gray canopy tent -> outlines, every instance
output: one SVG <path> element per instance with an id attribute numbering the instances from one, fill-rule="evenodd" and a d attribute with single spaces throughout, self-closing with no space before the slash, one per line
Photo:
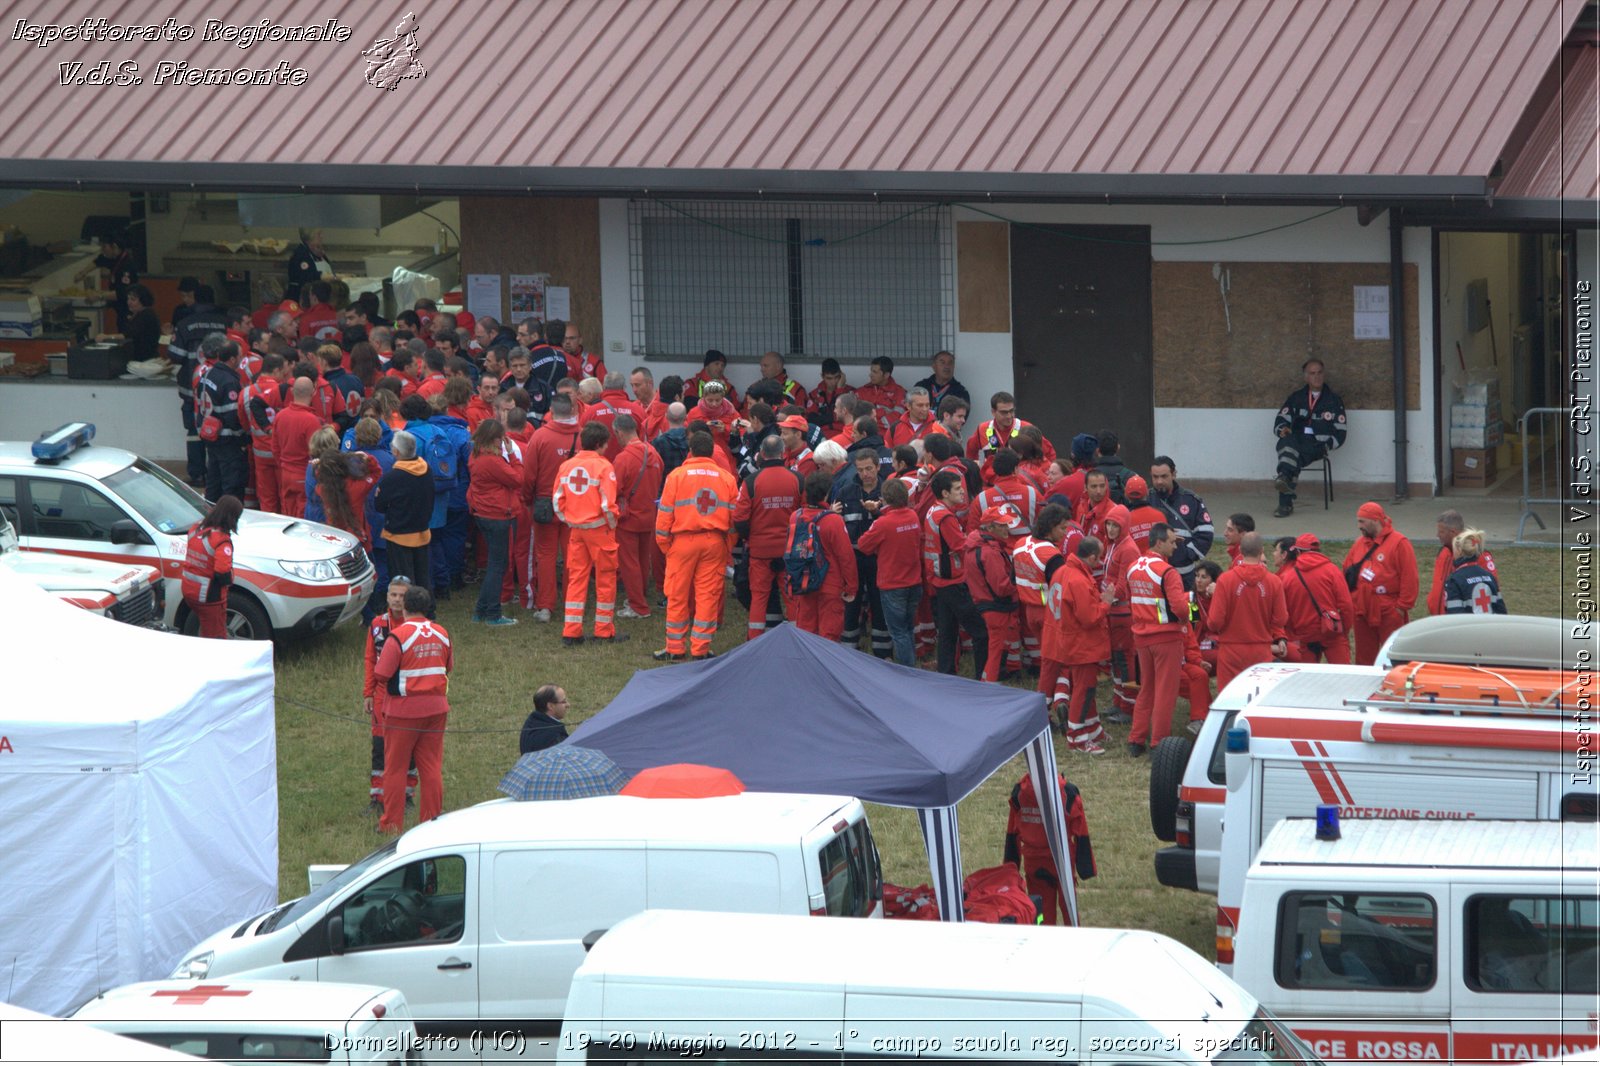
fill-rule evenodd
<path id="1" fill-rule="evenodd" d="M 599 749 L 629 772 L 679 761 L 730 768 L 753 790 L 849 794 L 879 804 L 917 809 L 943 919 L 962 921 L 962 870 L 956 804 L 1019 752 L 1025 752 L 1057 870 L 1061 870 L 1068 922 L 1078 922 L 1060 788 L 1043 786 L 1058 776 L 1044 696 L 1008 687 L 900 667 L 784 624 L 730 653 L 708 661 L 638 672 L 606 708 L 575 731 L 568 743 Z"/>

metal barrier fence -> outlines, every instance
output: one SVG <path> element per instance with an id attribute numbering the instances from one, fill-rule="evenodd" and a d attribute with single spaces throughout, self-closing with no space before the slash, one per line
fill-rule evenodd
<path id="1" fill-rule="evenodd" d="M 1526 540 L 1524 534 L 1527 521 L 1532 518 L 1541 530 L 1549 529 L 1533 507 L 1539 505 L 1562 507 L 1576 501 L 1566 493 L 1571 480 L 1567 475 L 1568 434 L 1574 412 L 1571 407 L 1528 408 L 1517 422 L 1522 442 L 1522 488 L 1516 545 L 1540 543 Z"/>

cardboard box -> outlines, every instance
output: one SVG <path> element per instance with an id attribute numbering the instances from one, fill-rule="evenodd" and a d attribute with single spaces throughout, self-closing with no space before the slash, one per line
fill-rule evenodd
<path id="1" fill-rule="evenodd" d="M 1499 403 L 1496 402 L 1488 405 L 1478 405 L 1459 403 L 1451 405 L 1450 424 L 1452 428 L 1479 427 L 1502 421 Z"/>
<path id="2" fill-rule="evenodd" d="M 1497 422 L 1485 426 L 1471 427 L 1452 426 L 1449 431 L 1449 444 L 1454 449 L 1493 449 L 1502 442 L 1502 425 Z"/>
<path id="3" fill-rule="evenodd" d="M 1481 449 L 1457 448 L 1453 451 L 1453 464 L 1452 485 L 1459 487 L 1486 487 L 1495 480 L 1497 474 L 1496 455 L 1493 449 Z"/>
<path id="4" fill-rule="evenodd" d="M 1499 378 L 1484 378 L 1470 381 L 1457 387 L 1457 396 L 1462 404 L 1485 406 L 1491 403 L 1499 404 Z"/>

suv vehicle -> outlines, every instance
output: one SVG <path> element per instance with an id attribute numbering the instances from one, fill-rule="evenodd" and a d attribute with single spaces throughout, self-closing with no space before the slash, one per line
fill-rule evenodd
<path id="1" fill-rule="evenodd" d="M 199 623 L 182 601 L 181 572 L 190 528 L 208 511 L 211 504 L 158 465 L 122 449 L 92 445 L 93 424 L 73 423 L 44 435 L 32 443 L 0 442 L 0 508 L 13 518 L 22 549 L 131 565 L 157 566 L 165 582 L 165 622 L 193 635 Z M 320 632 L 358 616 L 375 580 L 374 566 L 353 535 L 327 525 L 268 513 L 245 511 L 234 536 L 235 580 L 228 597 L 228 629 L 235 639 L 274 639 Z"/>
<path id="2" fill-rule="evenodd" d="M 82 559 L 70 559 L 38 552 L 22 552 L 9 507 L 0 507 L 0 567 L 39 587 L 51 595 L 75 606 L 102 614 L 106 617 L 141 627 L 166 628 L 163 623 L 165 586 L 156 568 L 140 565 L 127 566 Z"/>

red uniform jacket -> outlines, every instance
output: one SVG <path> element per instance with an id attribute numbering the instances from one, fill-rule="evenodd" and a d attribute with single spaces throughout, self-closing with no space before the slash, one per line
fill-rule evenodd
<path id="1" fill-rule="evenodd" d="M 233 569 L 233 547 L 230 535 L 221 529 L 201 529 L 197 526 L 189 534 L 185 559 L 181 572 L 181 594 L 184 599 L 198 604 L 207 604 L 221 602 Z"/>
<path id="2" fill-rule="evenodd" d="M 1092 503 L 1086 494 L 1081 497 L 1073 512 L 1074 521 L 1082 528 L 1085 535 L 1094 537 L 1104 544 L 1106 539 L 1104 522 L 1113 506 L 1118 506 L 1108 493 L 1098 504 Z"/>
<path id="3" fill-rule="evenodd" d="M 386 719 L 430 717 L 448 712 L 448 674 L 453 666 L 453 655 L 448 632 L 437 623 L 424 618 L 406 620 L 391 630 L 390 638 L 385 642 L 374 671 L 375 678 L 388 688 L 384 709 Z"/>
<path id="4" fill-rule="evenodd" d="M 309 458 L 309 440 L 324 423 L 312 408 L 292 402 L 277 413 L 272 429 L 273 452 L 279 464 L 289 473 L 296 474 L 302 481 Z"/>
<path id="5" fill-rule="evenodd" d="M 1062 553 L 1058 546 L 1028 535 L 1015 542 L 1012 550 L 1015 580 L 1018 592 L 1019 601 L 1032 608 L 1041 608 L 1045 606 L 1045 595 L 1049 577 L 1061 563 L 1056 561 L 1061 559 Z"/>
<path id="6" fill-rule="evenodd" d="M 272 451 L 271 439 L 274 420 L 284 401 L 284 394 L 277 379 L 269 377 L 262 377 L 257 379 L 246 389 L 241 407 L 241 424 L 251 433 L 253 453 L 263 458 L 271 457 Z"/>
<path id="7" fill-rule="evenodd" d="M 617 414 L 626 412 L 633 417 L 637 427 L 644 427 L 646 419 L 645 411 L 624 390 L 604 390 L 598 403 L 592 407 L 589 413 L 589 419 L 603 423 L 613 433 L 603 454 L 609 460 L 614 460 L 622 449 L 614 433 L 614 424 Z"/>
<path id="8" fill-rule="evenodd" d="M 737 407 L 732 403 L 725 400 L 715 409 L 709 408 L 703 403 L 698 403 L 688 412 L 686 423 L 702 420 L 706 422 L 716 445 L 725 450 L 729 447 L 729 437 L 734 421 L 740 417 Z M 711 425 L 712 422 L 720 422 L 721 426 Z"/>
<path id="9" fill-rule="evenodd" d="M 1352 625 L 1354 613 L 1351 596 L 1342 571 L 1321 552 L 1300 551 L 1293 564 L 1278 574 L 1288 615 L 1287 634 L 1290 639 L 1305 644 L 1320 644 L 1340 640 Z M 1337 612 L 1342 628 L 1337 632 L 1323 626 L 1323 612 Z"/>
<path id="10" fill-rule="evenodd" d="M 1376 540 L 1363 535 L 1350 547 L 1343 564 L 1345 568 L 1360 563 L 1353 597 L 1354 616 L 1372 626 L 1379 626 L 1385 608 L 1408 616 L 1418 597 L 1420 581 L 1414 550 L 1409 540 L 1394 530 L 1390 521 L 1386 517 Z"/>
<path id="11" fill-rule="evenodd" d="M 365 550 L 371 550 L 371 538 L 366 519 L 366 500 L 381 478 L 382 471 L 377 461 L 364 453 L 358 452 L 341 452 L 353 471 L 357 462 L 361 462 L 361 474 L 352 473 L 345 479 L 345 494 L 354 519 L 355 527 L 345 529 L 356 536 Z M 316 491 L 323 504 L 326 523 L 337 528 L 346 528 L 336 523 L 326 504 L 325 487 L 317 481 Z"/>
<path id="12" fill-rule="evenodd" d="M 653 440 L 667 429 L 667 413 L 669 405 L 655 398 L 645 409 L 645 421 L 641 423 L 639 432 L 642 439 L 647 442 Z"/>
<path id="13" fill-rule="evenodd" d="M 522 511 L 520 497 L 524 467 L 522 463 L 515 460 L 509 446 L 503 446 L 506 450 L 472 454 L 469 464 L 469 479 L 467 502 L 471 515 L 488 519 L 502 520 L 513 518 Z"/>
<path id="14" fill-rule="evenodd" d="M 1431 588 L 1427 600 L 1427 607 L 1430 615 L 1444 614 L 1446 600 L 1445 585 L 1454 568 L 1453 548 L 1442 547 L 1436 557 L 1433 571 Z M 1490 553 L 1486 550 L 1481 550 L 1477 563 L 1498 579 L 1498 571 Z"/>
<path id="15" fill-rule="evenodd" d="M 1216 583 L 1209 607 L 1208 622 L 1219 644 L 1262 644 L 1286 638 L 1288 620 L 1283 590 L 1279 577 L 1260 563 L 1242 562 L 1223 573 Z"/>
<path id="16" fill-rule="evenodd" d="M 363 695 L 374 700 L 374 713 L 381 713 L 387 696 L 387 687 L 376 678 L 376 667 L 384 645 L 392 635 L 393 629 L 403 623 L 404 616 L 397 617 L 387 613 L 375 617 L 368 626 L 364 662 L 364 676 Z"/>
<path id="17" fill-rule="evenodd" d="M 1188 598 L 1177 570 L 1155 553 L 1145 553 L 1127 571 L 1126 580 L 1133 619 L 1132 630 L 1137 642 L 1144 645 L 1170 641 L 1181 642 L 1183 631 L 1188 622 Z"/>
<path id="18" fill-rule="evenodd" d="M 913 440 L 924 439 L 937 423 L 936 417 L 931 411 L 926 420 L 919 425 L 911 424 L 909 412 L 894 423 L 886 439 L 886 444 L 891 448 L 910 443 Z"/>
<path id="19" fill-rule="evenodd" d="M 861 536 L 856 547 L 859 552 L 877 557 L 877 584 L 880 589 L 900 589 L 920 586 L 924 580 L 920 555 L 921 533 L 921 519 L 910 506 L 883 510 L 872 524 Z"/>
<path id="20" fill-rule="evenodd" d="M 1031 529 L 1040 504 L 1040 498 L 1036 489 L 1024 482 L 1022 478 L 1013 475 L 995 481 L 987 488 L 978 494 L 974 511 L 980 515 L 990 508 L 999 508 L 1011 516 L 1009 531 L 1011 537 L 1027 536 Z"/>
<path id="21" fill-rule="evenodd" d="M 647 533 L 654 531 L 658 499 L 664 474 L 662 460 L 653 447 L 637 437 L 620 451 L 613 465 L 617 482 L 617 502 L 620 514 L 617 529 L 622 532 Z"/>
<path id="22" fill-rule="evenodd" d="M 578 450 L 579 426 L 574 422 L 548 421 L 534 433 L 528 447 L 524 449 L 524 463 L 521 498 L 528 505 L 541 498 L 553 498 L 556 477 L 561 465 Z"/>
<path id="23" fill-rule="evenodd" d="M 1006 863 L 1024 862 L 1031 868 L 1054 865 L 1041 810 L 1029 775 L 1025 774 L 1012 791 L 1004 852 Z M 1062 793 L 1063 813 L 1068 835 L 1069 858 L 1076 878 L 1081 881 L 1096 876 L 1096 869 L 1084 806 L 1077 788 L 1058 775 Z"/>
<path id="24" fill-rule="evenodd" d="M 1139 557 L 1139 551 L 1127 533 L 1127 510 L 1125 506 L 1113 504 L 1105 516 L 1109 520 L 1118 521 L 1121 533 L 1115 541 L 1107 539 L 1103 541 L 1104 545 L 1102 568 L 1098 574 L 1103 585 L 1109 582 L 1116 592 L 1116 599 L 1110 613 L 1114 624 L 1130 624 L 1131 615 L 1126 580 L 1128 570 Z"/>
<path id="25" fill-rule="evenodd" d="M 838 425 L 835 417 L 837 400 L 840 396 L 855 393 L 854 386 L 842 385 L 838 390 L 830 392 L 824 383 L 820 383 L 808 395 L 809 406 L 818 414 L 818 424 L 825 430 L 829 430 Z"/>
<path id="26" fill-rule="evenodd" d="M 1168 523 L 1167 516 L 1158 509 L 1148 504 L 1135 505 L 1130 501 L 1129 527 L 1127 531 L 1140 552 L 1148 551 L 1150 530 L 1158 523 Z"/>
<path id="27" fill-rule="evenodd" d="M 874 405 L 880 434 L 887 440 L 893 425 L 905 412 L 905 389 L 893 380 L 892 375 L 887 375 L 883 385 L 865 384 L 856 390 L 858 396 Z"/>
<path id="28" fill-rule="evenodd" d="M 603 380 L 607 372 L 601 355 L 585 350 L 575 356 L 569 353 L 563 352 L 567 367 L 568 376 L 579 382 L 590 376 Z"/>
<path id="29" fill-rule="evenodd" d="M 821 516 L 817 524 L 817 534 L 823 554 L 828 564 L 828 571 L 821 590 L 809 595 L 854 597 L 859 590 L 855 552 L 842 516 L 823 508 L 801 507 L 790 518 L 791 533 L 803 521 L 810 521 Z"/>
<path id="30" fill-rule="evenodd" d="M 1046 490 L 1046 497 L 1058 495 L 1063 496 L 1068 502 L 1068 508 L 1076 516 L 1080 502 L 1085 496 L 1085 488 L 1086 470 L 1080 466 L 1079 468 L 1055 481 Z"/>
<path id="31" fill-rule="evenodd" d="M 964 583 L 964 549 L 966 532 L 961 519 L 942 502 L 936 502 L 929 509 L 923 521 L 922 550 L 926 581 L 932 588 L 937 589 Z"/>
<path id="32" fill-rule="evenodd" d="M 989 456 L 1000 448 L 1009 446 L 1011 441 L 1022 429 L 1031 424 L 1021 419 L 1015 419 L 1009 433 L 1003 433 L 995 428 L 992 419 L 979 424 L 966 443 L 966 456 L 976 461 Z M 1048 462 L 1053 461 L 1057 455 L 1052 445 L 1046 438 L 1043 445 L 1044 459 Z"/>
<path id="33" fill-rule="evenodd" d="M 1008 541 L 994 538 L 979 529 L 968 534 L 963 550 L 965 554 L 964 567 L 966 583 L 975 605 L 981 611 L 1015 611 L 1017 606 L 1014 565 Z"/>
<path id="34" fill-rule="evenodd" d="M 1065 665 L 1074 665 L 1104 662 L 1110 655 L 1109 630 L 1109 607 L 1102 601 L 1100 584 L 1081 559 L 1072 555 L 1056 570 L 1050 581 L 1046 600 L 1047 612 L 1041 636 L 1040 654 L 1043 659 Z"/>
<path id="35" fill-rule="evenodd" d="M 791 517 L 804 501 L 802 478 L 781 463 L 764 465 L 744 481 L 740 487 L 734 517 L 735 527 L 746 543 L 750 557 L 754 559 L 774 559 L 782 556 L 787 549 L 791 528 Z"/>
<path id="36" fill-rule="evenodd" d="M 738 394 L 729 381 L 724 377 L 713 377 L 703 370 L 686 379 L 682 401 L 686 406 L 692 408 L 700 400 L 702 386 L 713 380 L 721 381 L 726 389 L 726 399 L 736 407 L 739 403 Z"/>
<path id="37" fill-rule="evenodd" d="M 497 417 L 493 405 L 486 402 L 478 395 L 473 395 L 470 400 L 465 410 L 465 420 L 468 424 L 469 430 L 475 432 L 480 423 L 489 418 Z"/>

